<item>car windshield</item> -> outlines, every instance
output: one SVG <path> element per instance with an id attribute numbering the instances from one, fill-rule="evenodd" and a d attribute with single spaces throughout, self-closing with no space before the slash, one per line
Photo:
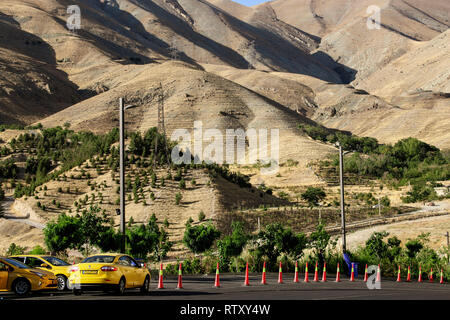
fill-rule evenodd
<path id="1" fill-rule="evenodd" d="M 5 258 L 4 261 L 14 266 L 15 267 L 22 269 L 30 269 L 30 267 L 16 260 L 8 258 Z"/>
<path id="2" fill-rule="evenodd" d="M 89 257 L 82 261 L 82 263 L 111 263 L 114 261 L 115 257 L 116 256 L 106 256 L 98 255 L 100 256 L 95 256 Z"/>
<path id="3" fill-rule="evenodd" d="M 68 266 L 70 265 L 66 262 L 58 258 L 53 257 L 49 256 L 46 256 L 42 258 L 48 261 L 48 262 L 54 266 Z"/>

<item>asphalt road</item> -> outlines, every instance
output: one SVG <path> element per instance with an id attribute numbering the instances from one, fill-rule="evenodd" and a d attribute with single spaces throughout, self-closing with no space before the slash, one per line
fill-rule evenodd
<path id="1" fill-rule="evenodd" d="M 283 275 L 284 284 L 277 284 L 278 274 L 267 274 L 267 285 L 260 285 L 261 275 L 250 275 L 250 286 L 244 286 L 244 275 L 220 275 L 220 288 L 214 288 L 214 275 L 204 276 L 183 276 L 183 289 L 176 289 L 177 283 L 177 277 L 168 277 L 164 279 L 164 289 L 157 289 L 157 279 L 152 279 L 151 292 L 147 295 L 143 295 L 137 290 L 127 290 L 123 296 L 100 292 L 85 292 L 80 296 L 74 296 L 71 291 L 61 292 L 54 291 L 50 292 L 33 293 L 24 298 L 19 298 L 10 293 L 0 293 L 0 300 L 45 300 L 49 301 L 68 300 L 450 300 L 450 284 L 439 284 L 436 278 L 434 283 L 425 282 L 419 283 L 415 281 L 398 283 L 393 279 L 382 279 L 381 288 L 370 290 L 360 277 L 354 282 L 350 282 L 347 277 L 342 277 L 339 283 L 334 282 L 335 275 L 328 275 L 328 281 L 324 283 L 320 282 L 303 283 L 303 274 L 299 275 L 300 283 L 293 283 L 293 274 L 284 274 Z"/>

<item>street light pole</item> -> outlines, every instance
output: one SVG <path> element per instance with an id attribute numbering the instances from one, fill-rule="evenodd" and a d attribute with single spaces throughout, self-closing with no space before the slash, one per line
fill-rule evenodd
<path id="1" fill-rule="evenodd" d="M 122 236 L 121 239 L 121 253 L 125 253 L 125 183 L 124 179 L 125 171 L 125 147 L 124 138 L 125 140 L 124 133 L 124 103 L 123 98 L 119 98 L 119 102 L 120 105 L 119 112 L 120 130 L 119 128 L 120 136 L 120 232 Z"/>
<path id="2" fill-rule="evenodd" d="M 337 144 L 339 148 L 339 155 L 340 187 L 340 197 L 341 217 L 341 221 L 342 243 L 342 247 L 344 253 L 346 250 L 346 240 L 345 219 L 345 210 L 344 195 L 344 191 L 343 170 L 343 154 L 342 145 L 338 142 Z"/>
<path id="3" fill-rule="evenodd" d="M 130 105 L 124 106 L 124 99 L 120 97 L 119 102 L 119 128 L 120 142 L 119 140 L 120 148 L 120 209 L 120 232 L 122 236 L 121 239 L 121 253 L 125 253 L 126 245 L 126 237 L 125 230 L 126 226 L 125 209 L 125 192 L 126 194 L 125 185 L 125 131 L 124 133 L 125 122 L 124 120 L 125 110 L 136 107 L 135 105 Z"/>
<path id="4" fill-rule="evenodd" d="M 448 231 L 446 232 L 447 242 L 447 258 L 449 264 L 450 262 L 450 235 Z"/>

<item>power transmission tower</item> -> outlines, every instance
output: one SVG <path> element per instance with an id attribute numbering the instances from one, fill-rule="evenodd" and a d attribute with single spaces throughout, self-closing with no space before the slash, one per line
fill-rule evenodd
<path id="1" fill-rule="evenodd" d="M 171 45 L 170 45 L 169 49 L 169 53 L 171 57 L 172 60 L 178 60 L 179 56 L 179 51 L 178 51 L 176 39 L 172 39 Z"/>
<path id="2" fill-rule="evenodd" d="M 170 162 L 168 149 L 167 142 L 165 126 L 165 119 L 164 114 L 165 116 L 164 105 L 164 94 L 162 85 L 160 82 L 158 89 L 158 118 L 157 133 L 161 134 L 163 136 L 165 148 L 166 159 L 170 170 Z M 158 135 L 156 135 L 155 143 L 154 162 L 154 166 L 156 169 L 156 161 L 158 149 Z"/>

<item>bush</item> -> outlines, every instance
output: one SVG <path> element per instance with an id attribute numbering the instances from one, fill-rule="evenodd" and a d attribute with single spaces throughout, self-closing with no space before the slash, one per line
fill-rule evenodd
<path id="1" fill-rule="evenodd" d="M 34 255 L 43 255 L 47 254 L 46 250 L 39 245 L 37 245 L 27 254 Z"/>
<path id="2" fill-rule="evenodd" d="M 175 197 L 175 201 L 176 205 L 179 205 L 182 199 L 182 194 L 178 192 L 179 193 L 176 193 Z"/>
<path id="3" fill-rule="evenodd" d="M 203 211 L 204 210 L 200 211 L 198 217 L 198 221 L 201 222 L 205 220 L 206 216 Z"/>
<path id="4" fill-rule="evenodd" d="M 186 228 L 183 239 L 185 246 L 194 253 L 200 253 L 204 252 L 210 248 L 213 244 L 215 240 L 219 238 L 220 232 L 211 224 L 206 225 L 202 225 L 196 226 L 187 225 Z"/>
<path id="5" fill-rule="evenodd" d="M 10 256 L 24 254 L 25 252 L 25 247 L 21 247 L 21 246 L 14 244 L 16 243 L 11 243 L 7 251 L 6 252 L 6 256 Z"/>

